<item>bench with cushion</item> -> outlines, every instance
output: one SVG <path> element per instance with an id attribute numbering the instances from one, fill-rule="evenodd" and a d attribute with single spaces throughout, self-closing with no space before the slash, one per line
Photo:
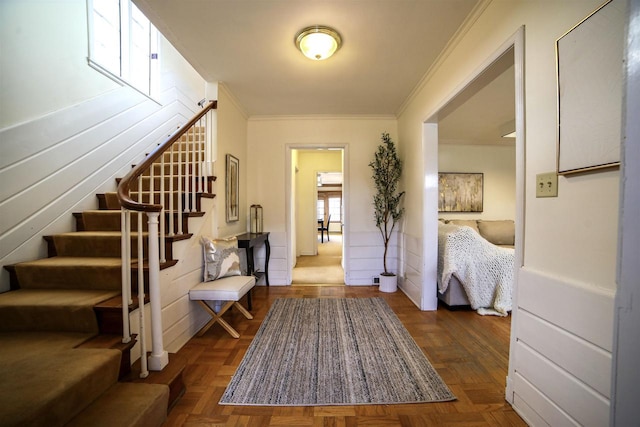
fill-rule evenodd
<path id="1" fill-rule="evenodd" d="M 211 281 L 200 283 L 190 290 L 189 295 L 190 299 L 198 302 L 212 317 L 210 321 L 198 332 L 198 336 L 202 335 L 212 326 L 217 322 L 235 338 L 239 338 L 239 334 L 229 323 L 222 319 L 222 315 L 230 308 L 234 306 L 248 319 L 253 319 L 253 316 L 238 302 L 245 294 L 249 293 L 248 298 L 248 308 L 251 309 L 250 291 L 255 285 L 255 278 L 252 276 L 229 276 Z M 225 302 L 217 313 L 206 301 L 223 301 Z"/>
<path id="2" fill-rule="evenodd" d="M 256 282 L 255 277 L 243 275 L 247 268 L 242 269 L 243 259 L 246 255 L 245 251 L 237 249 L 237 238 L 223 239 L 214 239 L 207 237 L 202 237 L 201 241 L 203 246 L 204 260 L 204 280 L 189 291 L 190 300 L 197 301 L 212 317 L 210 321 L 199 330 L 198 336 L 202 335 L 217 322 L 234 338 L 239 338 L 239 333 L 227 322 L 221 316 L 234 305 L 248 320 L 254 317 L 238 302 L 247 294 L 248 309 L 251 310 L 251 296 L 250 292 Z"/>

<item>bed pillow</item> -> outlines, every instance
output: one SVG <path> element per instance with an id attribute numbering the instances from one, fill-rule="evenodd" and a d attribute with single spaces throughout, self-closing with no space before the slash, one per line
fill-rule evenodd
<path id="1" fill-rule="evenodd" d="M 475 231 L 480 234 L 480 232 L 477 225 L 477 221 L 475 220 L 457 220 L 453 219 L 455 220 L 450 220 L 446 223 L 451 224 L 452 224 L 460 226 L 468 226 L 470 227 Z"/>
<path id="2" fill-rule="evenodd" d="M 513 220 L 503 220 L 487 221 L 483 220 L 478 222 L 478 227 L 481 235 L 490 242 L 496 245 L 514 245 L 515 237 L 515 226 Z"/>
<path id="3" fill-rule="evenodd" d="M 204 282 L 211 281 L 225 277 L 242 275 L 240 251 L 237 246 L 237 238 L 221 239 L 214 239 L 204 236 L 200 240 L 203 246 L 204 262 Z"/>

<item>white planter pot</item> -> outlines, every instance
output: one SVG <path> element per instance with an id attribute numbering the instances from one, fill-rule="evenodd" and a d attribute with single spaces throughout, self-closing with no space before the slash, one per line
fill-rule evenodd
<path id="1" fill-rule="evenodd" d="M 379 289 L 381 292 L 392 293 L 397 291 L 397 275 L 379 275 Z"/>

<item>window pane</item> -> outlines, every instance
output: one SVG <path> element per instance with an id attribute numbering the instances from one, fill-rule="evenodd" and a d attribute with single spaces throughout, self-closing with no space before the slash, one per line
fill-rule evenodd
<path id="1" fill-rule="evenodd" d="M 329 200 L 329 212 L 331 216 L 331 222 L 341 222 L 341 197 L 330 197 Z"/>
<path id="2" fill-rule="evenodd" d="M 92 37 L 93 43 L 91 55 L 93 60 L 110 72 L 119 76 L 121 71 L 120 68 L 120 13 L 119 0 L 98 0 L 93 2 L 93 33 Z"/>
<path id="3" fill-rule="evenodd" d="M 129 55 L 129 74 L 128 79 L 133 86 L 146 93 L 149 93 L 150 61 L 150 22 L 132 2 L 131 5 L 130 38 Z"/>
<path id="4" fill-rule="evenodd" d="M 98 64 L 100 68 L 116 76 L 147 95 L 151 95 L 151 88 L 158 83 L 150 80 L 158 78 L 158 61 L 151 61 L 151 53 L 157 53 L 157 31 L 140 10 L 129 0 L 88 0 L 92 13 L 89 26 L 91 44 L 90 55 L 91 62 Z"/>
<path id="5" fill-rule="evenodd" d="M 317 202 L 317 219 L 319 220 L 323 220 L 324 222 L 324 212 L 325 214 L 324 205 L 324 199 L 318 199 Z"/>

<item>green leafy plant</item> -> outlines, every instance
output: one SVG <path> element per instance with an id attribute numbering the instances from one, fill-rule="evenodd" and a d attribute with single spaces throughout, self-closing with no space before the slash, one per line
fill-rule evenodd
<path id="1" fill-rule="evenodd" d="M 397 188 L 402 172 L 402 162 L 398 156 L 396 150 L 395 145 L 388 133 L 382 133 L 382 142 L 378 147 L 374 159 L 369 165 L 373 171 L 372 177 L 374 181 L 376 190 L 373 201 L 375 222 L 382 236 L 384 243 L 384 270 L 383 275 L 394 275 L 388 271 L 387 264 L 387 260 L 388 246 L 394 229 L 397 223 L 404 214 L 404 208 L 400 206 L 401 200 L 405 192 L 398 192 Z"/>

